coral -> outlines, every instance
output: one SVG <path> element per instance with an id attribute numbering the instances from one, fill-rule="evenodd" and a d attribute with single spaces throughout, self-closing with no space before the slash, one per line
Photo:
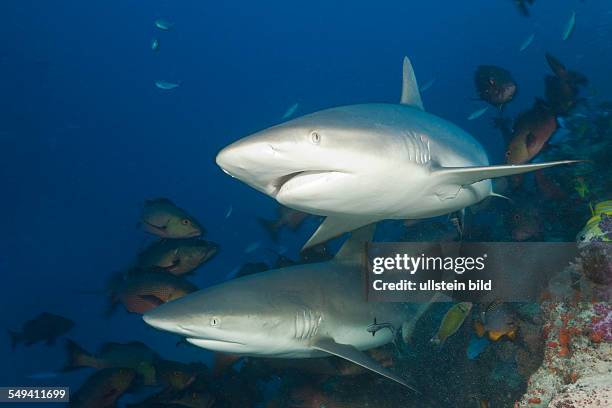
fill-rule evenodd
<path id="1" fill-rule="evenodd" d="M 560 303 L 548 302 L 543 305 L 545 322 L 542 341 L 546 344 L 544 361 L 538 370 L 528 379 L 528 387 L 521 400 L 516 402 L 515 407 L 528 408 L 538 407 L 561 408 L 612 407 L 612 343 L 604 339 L 612 321 L 612 305 L 603 303 L 594 304 L 585 302 L 576 302 Z"/>
<path id="2" fill-rule="evenodd" d="M 612 406 L 612 376 L 608 373 L 588 377 L 582 379 L 568 387 L 561 393 L 555 396 L 550 402 L 548 408 L 579 408 L 602 407 L 608 407 Z"/>
<path id="3" fill-rule="evenodd" d="M 601 219 L 599 223 L 599 227 L 601 231 L 605 234 L 605 239 L 612 240 L 612 216 L 604 213 L 602 214 L 601 215 Z"/>
<path id="4" fill-rule="evenodd" d="M 591 339 L 595 342 L 599 342 L 603 341 L 610 342 L 612 341 L 612 307 L 608 304 L 601 303 L 593 305 L 596 315 L 589 327 L 591 331 Z"/>

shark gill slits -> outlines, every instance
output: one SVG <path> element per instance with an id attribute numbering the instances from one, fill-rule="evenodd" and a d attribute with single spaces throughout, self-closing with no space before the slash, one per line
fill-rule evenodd
<path id="1" fill-rule="evenodd" d="M 294 339 L 308 339 L 313 338 L 317 334 L 320 324 L 322 320 L 322 316 L 314 313 L 310 310 L 302 310 L 301 312 L 297 312 L 295 316 L 294 325 Z"/>

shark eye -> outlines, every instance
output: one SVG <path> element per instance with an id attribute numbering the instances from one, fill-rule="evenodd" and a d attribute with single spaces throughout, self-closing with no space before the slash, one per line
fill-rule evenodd
<path id="1" fill-rule="evenodd" d="M 310 134 L 312 144 L 318 145 L 320 143 L 321 139 L 321 135 L 316 131 L 312 131 Z"/>
<path id="2" fill-rule="evenodd" d="M 212 317 L 210 320 L 210 325 L 211 327 L 215 327 L 218 326 L 220 321 L 219 318 L 215 317 Z"/>

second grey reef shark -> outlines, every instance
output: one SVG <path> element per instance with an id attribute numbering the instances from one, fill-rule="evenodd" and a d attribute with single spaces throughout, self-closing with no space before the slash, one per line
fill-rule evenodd
<path id="1" fill-rule="evenodd" d="M 235 279 L 199 291 L 152 309 L 143 316 L 145 322 L 154 327 L 184 336 L 189 343 L 210 350 L 248 356 L 280 358 L 311 358 L 335 355 L 362 366 L 414 390 L 413 386 L 403 377 L 382 366 L 362 351 L 382 346 L 395 340 L 393 333 L 400 329 L 409 331 L 420 315 L 417 304 L 382 302 L 367 302 L 364 295 L 363 271 L 365 259 L 365 242 L 372 239 L 374 224 L 353 232 L 332 260 L 324 262 L 299 265 L 259 273 Z M 372 329 L 373 322 L 381 322 L 394 330 L 378 330 L 373 336 Z"/>
<path id="2" fill-rule="evenodd" d="M 219 152 L 215 161 L 228 174 L 277 200 L 281 204 L 304 212 L 327 217 L 303 247 L 313 246 L 368 224 L 387 219 L 424 219 L 460 211 L 493 195 L 491 179 L 528 172 L 573 162 L 563 161 L 518 165 L 490 165 L 486 151 L 475 138 L 455 125 L 424 110 L 411 62 L 406 56 L 403 67 L 403 84 L 400 104 L 362 104 L 331 108 L 297 118 L 261 131 L 232 143 Z"/>

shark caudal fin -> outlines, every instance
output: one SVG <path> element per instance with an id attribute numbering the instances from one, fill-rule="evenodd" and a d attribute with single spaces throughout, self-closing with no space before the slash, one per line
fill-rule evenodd
<path id="1" fill-rule="evenodd" d="M 559 161 L 518 165 L 502 165 L 466 167 L 445 167 L 434 170 L 433 175 L 443 180 L 441 184 L 450 185 L 457 185 L 464 186 L 488 179 L 520 174 L 534 171 L 565 164 L 571 164 L 581 162 L 580 160 L 567 160 L 563 161 Z"/>
<path id="2" fill-rule="evenodd" d="M 403 62 L 403 72 L 402 93 L 400 103 L 406 105 L 412 106 L 424 111 L 424 109 L 420 93 L 412 65 L 408 57 L 406 55 Z"/>
<path id="3" fill-rule="evenodd" d="M 377 218 L 372 218 L 352 216 L 328 216 L 313 234 L 303 247 L 301 251 L 316 245 L 337 237 L 344 233 L 352 231 L 380 220 Z"/>

